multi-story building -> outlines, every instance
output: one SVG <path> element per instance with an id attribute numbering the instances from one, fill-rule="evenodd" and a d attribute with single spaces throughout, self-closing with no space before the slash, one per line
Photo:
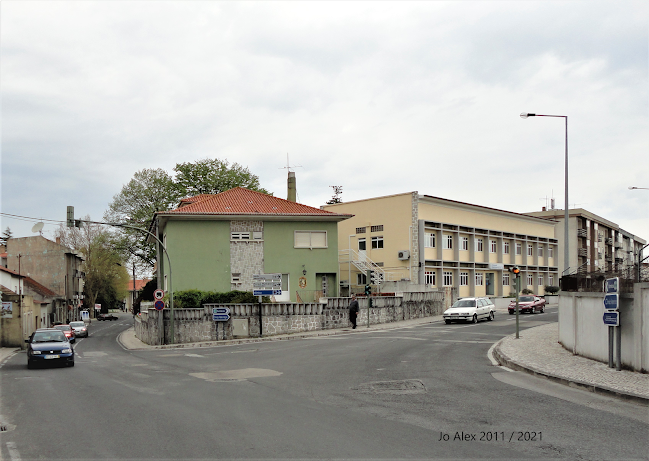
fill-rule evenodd
<path id="1" fill-rule="evenodd" d="M 618 225 L 584 209 L 569 209 L 569 273 L 622 272 L 637 264 L 638 257 L 646 241 L 622 229 Z M 560 250 L 558 256 L 559 267 L 564 268 L 564 261 L 565 215 L 564 210 L 556 209 L 551 209 L 525 214 L 548 220 L 555 223 L 555 234 L 559 243 Z"/>
<path id="2" fill-rule="evenodd" d="M 376 280 L 397 281 L 402 280 L 437 288 L 456 287 L 459 296 L 506 296 L 514 292 L 514 281 L 508 270 L 516 264 L 522 270 L 521 289 L 527 288 L 543 295 L 546 285 L 558 286 L 558 243 L 555 237 L 554 222 L 526 215 L 409 192 L 401 194 L 323 206 L 325 210 L 355 215 L 338 224 L 338 238 L 341 286 L 357 293 L 366 282 L 366 270 L 371 269 Z"/>
<path id="3" fill-rule="evenodd" d="M 62 321 L 78 319 L 79 314 L 79 307 L 83 298 L 84 273 L 82 271 L 83 258 L 69 248 L 57 242 L 52 241 L 40 236 L 12 238 L 7 241 L 7 268 L 20 274 L 30 277 L 64 299 L 64 303 L 53 312 L 55 320 Z"/>

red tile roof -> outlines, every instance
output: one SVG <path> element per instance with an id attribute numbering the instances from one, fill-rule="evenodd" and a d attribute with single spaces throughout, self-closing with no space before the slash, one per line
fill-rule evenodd
<path id="1" fill-rule="evenodd" d="M 60 295 L 47 287 L 38 282 L 30 277 L 25 277 L 24 284 L 28 286 L 35 291 L 43 296 L 50 297 L 60 297 Z"/>
<path id="2" fill-rule="evenodd" d="M 182 200 L 179 208 L 157 214 L 169 216 L 184 214 L 197 215 L 203 214 L 216 215 L 245 215 L 286 216 L 308 216 L 339 217 L 343 219 L 353 216 L 349 214 L 340 214 L 327 211 L 272 196 L 240 187 L 237 187 L 221 193 L 213 195 L 204 194 Z"/>
<path id="3" fill-rule="evenodd" d="M 135 280 L 135 289 L 139 291 L 143 289 L 144 287 L 151 279 L 143 279 L 141 280 Z M 131 280 L 130 279 L 128 287 L 129 285 L 128 291 L 133 291 L 133 280 Z"/>

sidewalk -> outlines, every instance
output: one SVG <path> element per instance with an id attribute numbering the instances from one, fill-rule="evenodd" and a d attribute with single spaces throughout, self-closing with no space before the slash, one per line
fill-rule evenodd
<path id="1" fill-rule="evenodd" d="M 518 370 L 541 376 L 574 387 L 579 387 L 596 393 L 609 394 L 643 403 L 649 405 L 649 375 L 625 370 L 617 371 L 604 363 L 573 354 L 558 343 L 558 323 L 551 323 L 521 331 L 519 340 L 512 334 L 499 341 L 493 349 L 494 355 L 500 364 Z"/>

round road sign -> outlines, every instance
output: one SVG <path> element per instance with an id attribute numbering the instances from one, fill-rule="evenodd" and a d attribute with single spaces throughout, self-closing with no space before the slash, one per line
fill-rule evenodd
<path id="1" fill-rule="evenodd" d="M 160 289 L 156 289 L 158 290 L 155 290 L 153 295 L 155 300 L 159 300 L 163 299 L 164 295 L 164 291 Z"/>
<path id="2" fill-rule="evenodd" d="M 154 306 L 156 310 L 163 310 L 164 308 L 164 302 L 160 300 L 159 300 L 154 303 Z"/>

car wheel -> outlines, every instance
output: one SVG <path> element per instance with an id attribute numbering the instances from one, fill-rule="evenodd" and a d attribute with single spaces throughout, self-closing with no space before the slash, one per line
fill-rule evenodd
<path id="1" fill-rule="evenodd" d="M 509 315 L 514 315 L 515 312 L 513 311 L 509 311 Z"/>
<path id="2" fill-rule="evenodd" d="M 478 323 L 478 319 L 477 314 L 474 314 L 474 315 L 472 319 L 472 323 L 474 323 L 474 324 Z"/>
<path id="3" fill-rule="evenodd" d="M 67 365 L 69 365 L 69 367 L 74 367 L 75 363 L 73 362 L 75 361 L 71 362 Z"/>
<path id="4" fill-rule="evenodd" d="M 540 310 L 540 313 L 544 313 L 544 306 L 542 306 Z"/>
<path id="5" fill-rule="evenodd" d="M 494 313 L 492 310 L 489 314 L 488 320 L 491 321 L 493 321 L 495 316 L 494 317 Z"/>
<path id="6" fill-rule="evenodd" d="M 33 369 L 34 368 L 34 364 L 30 361 L 28 360 L 27 364 L 27 368 L 29 369 Z"/>
<path id="7" fill-rule="evenodd" d="M 446 320 L 445 318 L 445 323 L 448 324 L 452 323 L 451 322 L 450 320 Z"/>

